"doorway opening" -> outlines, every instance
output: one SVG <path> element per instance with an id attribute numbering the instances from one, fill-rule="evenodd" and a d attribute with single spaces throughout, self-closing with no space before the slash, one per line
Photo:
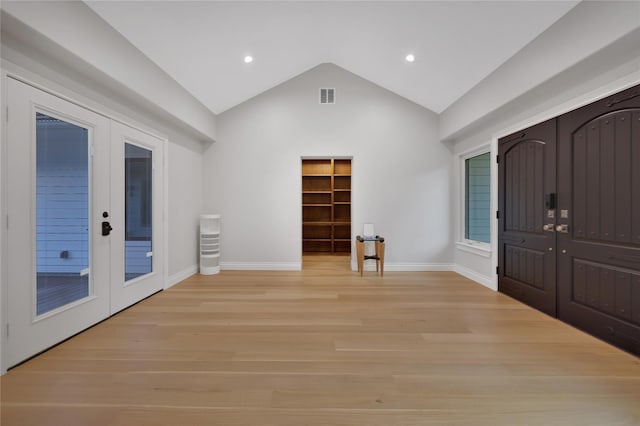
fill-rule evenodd
<path id="1" fill-rule="evenodd" d="M 303 257 L 314 256 L 330 256 L 324 261 L 329 262 L 332 256 L 338 255 L 345 256 L 350 255 L 352 250 L 351 225 L 351 158 L 303 158 L 301 167 L 302 181 L 302 251 Z"/>

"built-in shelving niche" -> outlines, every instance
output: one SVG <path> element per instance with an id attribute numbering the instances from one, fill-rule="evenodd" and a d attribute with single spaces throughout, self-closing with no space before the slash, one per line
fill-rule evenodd
<path id="1" fill-rule="evenodd" d="M 302 159 L 302 197 L 303 237 L 302 246 L 304 254 L 317 253 L 350 254 L 351 250 L 351 159 L 331 159 Z"/>

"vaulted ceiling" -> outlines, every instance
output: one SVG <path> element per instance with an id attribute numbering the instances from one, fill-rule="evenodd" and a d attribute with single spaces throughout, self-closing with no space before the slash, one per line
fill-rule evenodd
<path id="1" fill-rule="evenodd" d="M 182 1 L 85 1 L 88 6 L 214 113 L 218 114 L 321 63 L 332 62 L 439 114 L 574 7 L 579 1 L 410 1 L 293 1 L 283 2 L 261 1 L 254 2 Z M 404 59 L 410 53 L 416 57 L 412 64 Z M 253 63 L 243 62 L 246 55 L 253 56 Z"/>

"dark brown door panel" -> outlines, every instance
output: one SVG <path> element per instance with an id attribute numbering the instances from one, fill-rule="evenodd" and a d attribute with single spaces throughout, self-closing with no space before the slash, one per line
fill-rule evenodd
<path id="1" fill-rule="evenodd" d="M 556 123 L 554 119 L 505 137 L 499 140 L 499 272 L 498 290 L 553 316 L 556 315 L 555 217 L 556 169 Z"/>
<path id="2" fill-rule="evenodd" d="M 640 231 L 640 89 L 635 87 L 561 116 L 557 119 L 558 173 L 558 225 L 565 225 L 564 231 L 557 234 L 558 317 L 563 320 L 631 352 L 640 354 Z"/>

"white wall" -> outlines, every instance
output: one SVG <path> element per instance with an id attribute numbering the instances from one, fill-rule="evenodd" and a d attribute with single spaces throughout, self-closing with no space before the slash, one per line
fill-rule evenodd
<path id="1" fill-rule="evenodd" d="M 450 151 L 437 140 L 437 115 L 332 64 L 323 64 L 218 116 L 218 141 L 205 152 L 205 206 L 208 212 L 222 214 L 221 245 L 221 264 L 222 268 L 299 269 L 301 262 L 301 156 L 352 156 L 352 235 L 361 234 L 363 223 L 374 222 L 376 232 L 387 239 L 385 270 L 418 270 L 450 268 L 452 250 L 450 230 Z M 336 105 L 318 104 L 318 90 L 321 86 L 336 88 Z"/>
<path id="2" fill-rule="evenodd" d="M 168 213 L 169 217 L 168 236 L 168 245 L 169 253 L 168 260 L 169 286 L 174 284 L 198 271 L 198 239 L 199 217 L 203 212 L 203 156 L 201 152 L 192 150 L 177 144 L 170 143 L 168 149 Z"/>
<path id="3" fill-rule="evenodd" d="M 640 1 L 583 1 L 555 23 L 548 29 L 448 108 L 440 116 L 440 135 L 443 140 L 459 138 L 466 127 L 492 119 L 490 115 L 500 108 L 557 75 L 585 60 L 624 38 L 630 36 L 630 45 L 625 51 L 633 50 L 633 43 L 640 46 L 640 39 L 637 34 L 640 27 Z M 597 64 L 592 64 L 585 72 L 597 71 Z"/>
<path id="4" fill-rule="evenodd" d="M 113 28 L 81 1 L 4 1 L 2 3 L 2 32 L 3 44 L 11 46 L 16 43 L 28 46 L 31 50 L 55 57 L 65 67 L 81 69 L 84 78 L 90 79 L 127 101 L 144 102 L 146 108 L 163 117 L 163 121 L 170 122 L 202 140 L 211 142 L 215 139 L 216 120 L 215 115 Z"/>

